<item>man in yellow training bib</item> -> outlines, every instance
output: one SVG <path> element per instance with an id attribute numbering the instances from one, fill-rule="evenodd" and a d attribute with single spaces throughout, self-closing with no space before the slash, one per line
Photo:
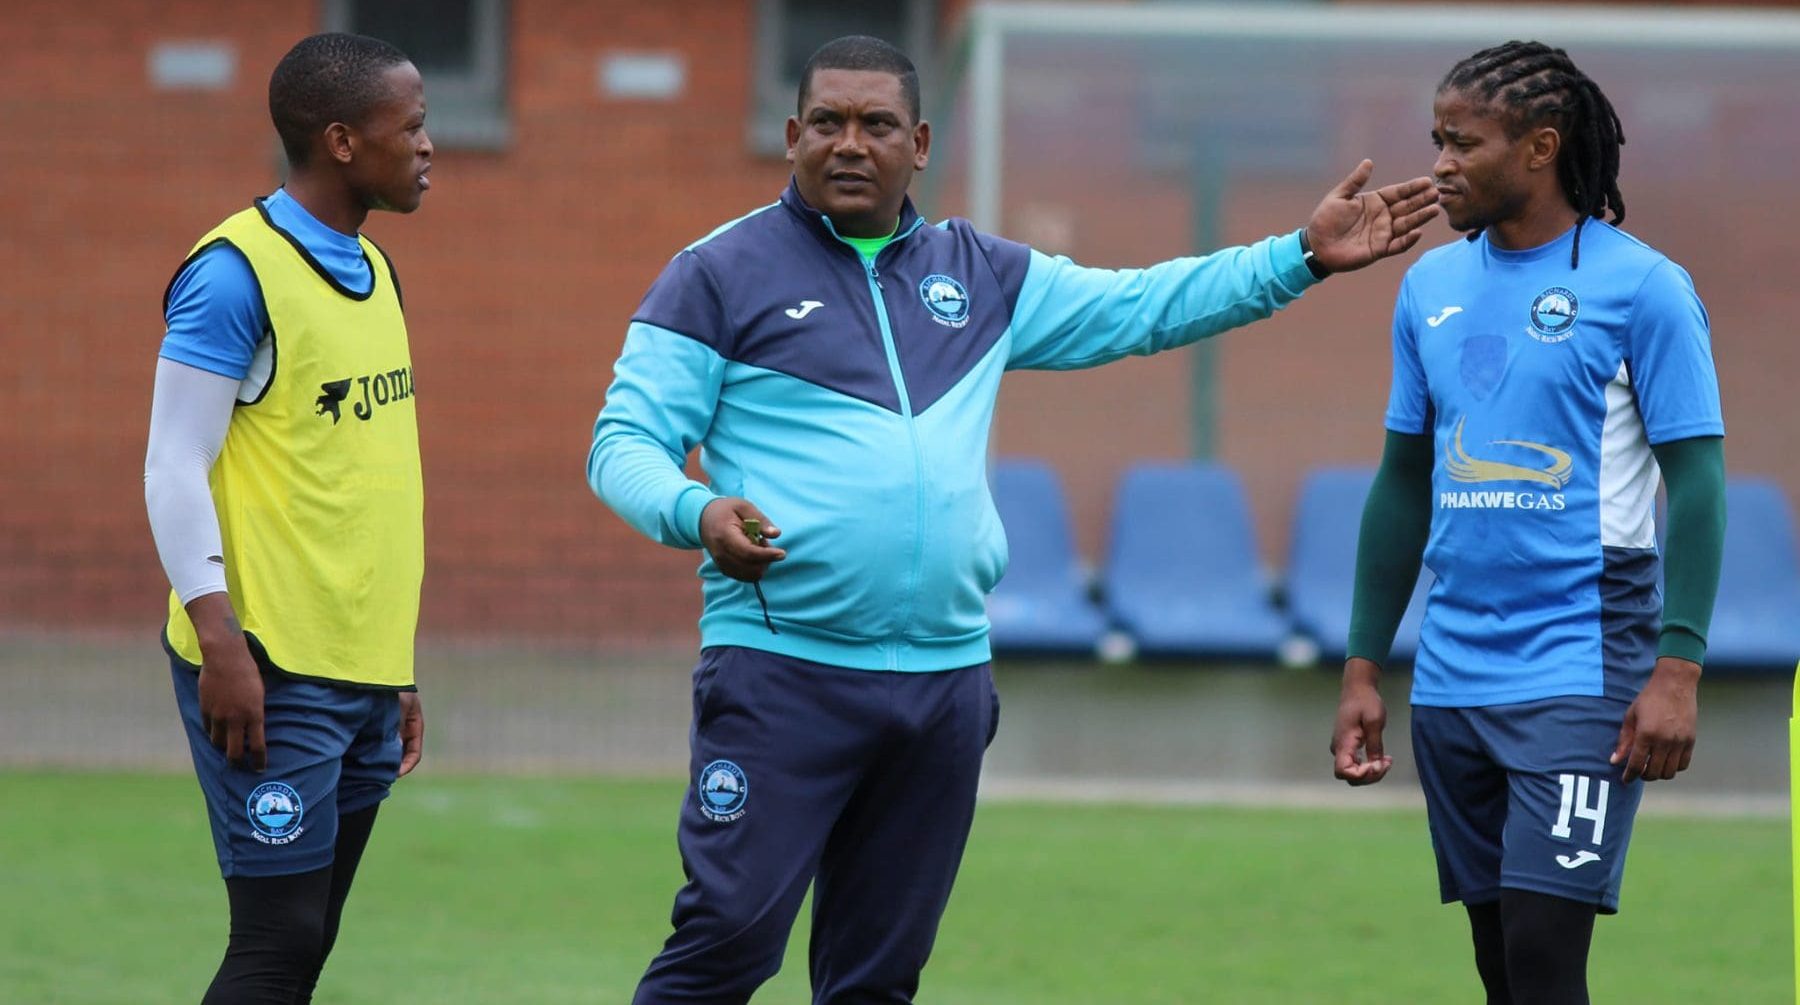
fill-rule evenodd
<path id="1" fill-rule="evenodd" d="M 271 77 L 268 104 L 291 170 L 286 184 L 204 235 L 178 270 L 165 297 L 166 332 L 158 359 L 145 470 L 146 503 L 156 546 L 173 588 L 164 641 L 230 904 L 230 940 L 222 963 L 203 1001 L 209 1005 L 309 1003 L 380 802 L 420 758 L 424 726 L 413 675 L 413 647 L 423 567 L 422 492 L 412 369 L 399 285 L 390 260 L 358 231 L 372 208 L 409 213 L 420 206 L 432 157 L 420 73 L 401 51 L 374 38 L 326 33 L 301 40 L 280 62 Z"/>

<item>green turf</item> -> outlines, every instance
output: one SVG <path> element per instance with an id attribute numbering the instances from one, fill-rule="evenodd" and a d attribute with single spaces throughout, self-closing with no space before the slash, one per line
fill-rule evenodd
<path id="1" fill-rule="evenodd" d="M 927 1005 L 1154 1005 L 1158 1003 L 1414 1003 L 1478 1001 L 1460 909 L 1438 906 L 1423 817 L 1415 812 L 1368 813 L 994 804 L 981 807 L 965 866 L 919 996 Z M 680 782 L 441 778 L 427 775 L 402 784 L 384 812 L 318 998 L 325 1003 L 622 1003 L 666 931 L 669 900 L 680 878 L 672 838 Z M 195 784 L 186 777 L 0 773 L 0 1002 L 58 1005 L 197 1001 L 223 944 L 224 904 Z M 1793 1000 L 1787 825 L 1779 820 L 1641 820 L 1621 916 L 1600 921 L 1592 970 L 1596 1003 L 1771 1003 Z M 804 925 L 782 971 L 757 1002 L 804 1002 Z"/>

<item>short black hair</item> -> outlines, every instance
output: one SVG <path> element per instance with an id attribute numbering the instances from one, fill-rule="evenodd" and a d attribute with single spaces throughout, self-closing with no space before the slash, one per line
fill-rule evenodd
<path id="1" fill-rule="evenodd" d="M 391 68 L 411 61 L 399 48 L 375 38 L 347 33 L 323 33 L 310 36 L 295 44 L 275 67 L 269 82 L 270 114 L 291 166 L 304 166 L 317 136 L 332 122 L 360 125 L 373 107 L 388 96 L 381 78 Z"/>
<path id="2" fill-rule="evenodd" d="M 809 57 L 801 73 L 797 102 L 798 114 L 803 116 L 815 71 L 827 69 L 882 72 L 891 74 L 898 78 L 905 103 L 914 125 L 921 121 L 920 85 L 916 67 L 902 51 L 882 39 L 864 35 L 852 35 L 838 38 L 824 44 Z"/>
<path id="3" fill-rule="evenodd" d="M 1505 130 L 1514 141 L 1528 130 L 1546 125 L 1555 127 L 1563 138 L 1557 169 L 1564 196 L 1579 215 L 1571 263 L 1578 264 L 1580 225 L 1592 218 L 1604 219 L 1610 209 L 1615 224 L 1623 221 L 1626 209 L 1617 182 L 1624 138 L 1618 114 L 1598 85 L 1577 68 L 1565 50 L 1534 41 L 1513 41 L 1479 51 L 1455 65 L 1439 85 L 1438 91 L 1459 91 L 1495 105 L 1505 117 Z"/>

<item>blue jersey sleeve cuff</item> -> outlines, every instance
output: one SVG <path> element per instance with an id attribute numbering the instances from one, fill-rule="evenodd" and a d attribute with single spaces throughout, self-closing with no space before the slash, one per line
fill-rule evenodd
<path id="1" fill-rule="evenodd" d="M 159 352 L 160 357 L 219 376 L 234 380 L 242 380 L 248 375 L 248 366 L 240 366 L 235 359 L 223 359 L 188 351 L 184 347 L 172 345 L 166 341 Z"/>
<path id="2" fill-rule="evenodd" d="M 1686 439 L 1716 437 L 1722 437 L 1726 434 L 1723 422 L 1719 420 L 1700 419 L 1684 423 L 1671 425 L 1647 433 L 1648 442 L 1653 446 L 1657 446 Z"/>

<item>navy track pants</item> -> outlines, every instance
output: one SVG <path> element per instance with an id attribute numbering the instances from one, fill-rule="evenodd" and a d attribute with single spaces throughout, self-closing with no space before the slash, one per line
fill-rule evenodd
<path id="1" fill-rule="evenodd" d="M 931 673 L 865 671 L 829 666 L 758 650 L 718 646 L 704 650 L 695 671 L 690 784 L 679 821 L 679 845 L 687 881 L 675 899 L 673 932 L 639 984 L 633 1005 L 741 1004 L 780 967 L 789 933 L 810 883 L 815 884 L 810 965 L 815 1005 L 911 1003 L 952 887 L 971 825 L 981 760 L 998 722 L 998 707 L 989 664 Z"/>

